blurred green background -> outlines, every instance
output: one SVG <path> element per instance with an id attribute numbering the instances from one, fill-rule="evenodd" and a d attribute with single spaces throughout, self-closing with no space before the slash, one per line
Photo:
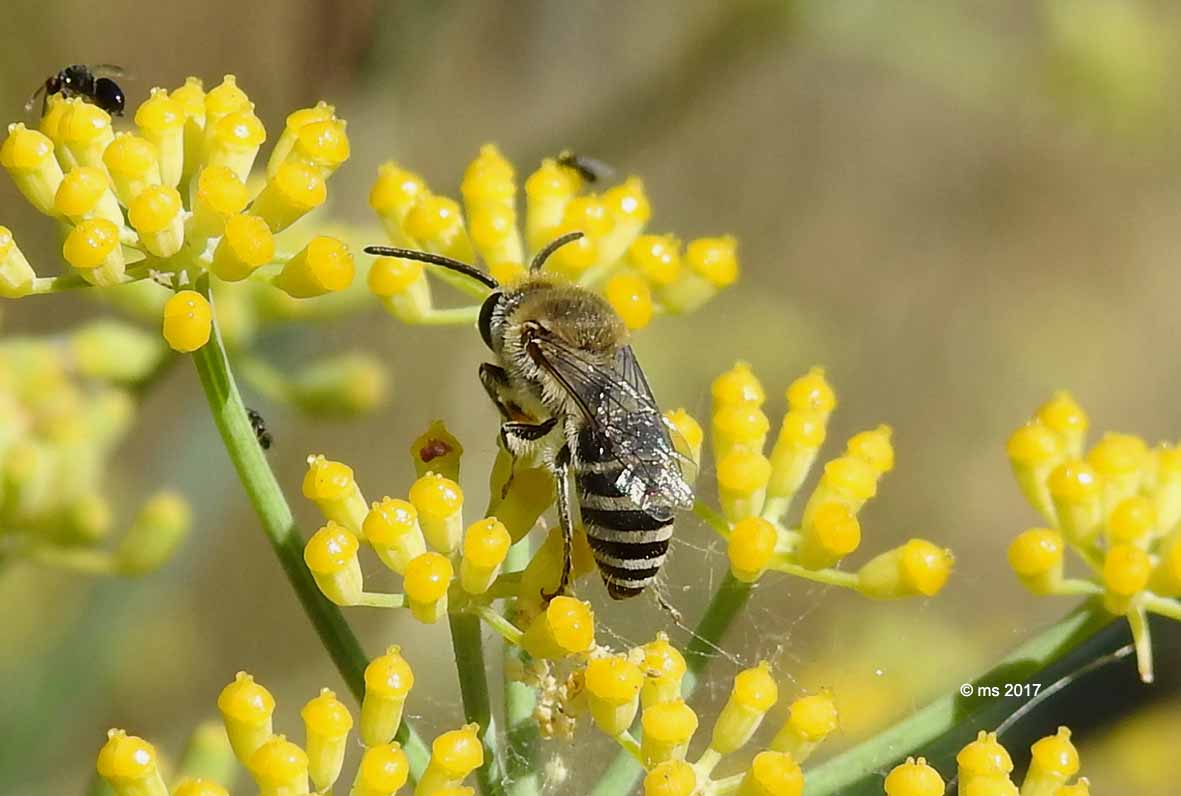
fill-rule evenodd
<path id="1" fill-rule="evenodd" d="M 1068 602 L 1027 597 L 1005 565 L 1007 541 L 1036 520 L 1008 475 L 1004 438 L 1055 388 L 1071 388 L 1098 427 L 1134 431 L 1152 440 L 1181 438 L 1181 351 L 1180 110 L 1181 8 L 1163 0 L 1020 0 L 574 3 L 338 2 L 327 0 L 165 2 L 8 0 L 0 33 L 0 107 L 18 121 L 26 97 L 50 73 L 71 62 L 118 62 L 134 75 L 124 83 L 132 107 L 154 86 L 236 73 L 274 138 L 287 111 L 326 97 L 349 122 L 354 156 L 332 180 L 333 216 L 368 224 L 365 198 L 379 162 L 392 157 L 423 174 L 434 189 L 454 195 L 463 169 L 482 143 L 495 140 L 526 175 L 542 157 L 569 146 L 643 177 L 654 207 L 653 230 L 738 236 L 744 278 L 697 314 L 658 321 L 636 345 L 660 400 L 706 415 L 709 379 L 740 357 L 752 363 L 769 388 L 771 417 L 783 410 L 782 387 L 812 364 L 826 364 L 840 399 L 827 452 L 856 430 L 892 423 L 899 462 L 863 518 L 866 554 L 919 534 L 948 544 L 959 556 L 956 577 L 936 601 L 878 604 L 783 578 L 765 579 L 715 669 L 706 701 L 723 699 L 736 662 L 772 656 L 788 694 L 831 685 L 844 712 L 841 744 L 851 742 L 965 680 L 1070 607 Z M 298 736 L 298 706 L 337 677 L 286 584 L 221 449 L 192 370 L 181 363 L 147 399 L 111 482 L 133 499 L 164 483 L 179 484 L 197 505 L 196 530 L 174 563 L 140 582 L 98 580 L 16 565 L 0 575 L 0 793 L 81 793 L 108 726 L 124 726 L 174 754 L 238 668 L 251 670 L 280 700 L 278 724 Z M 471 330 L 406 328 L 374 310 L 330 326 L 294 328 L 265 340 L 265 351 L 281 363 L 351 347 L 358 341 L 390 363 L 393 399 L 377 414 L 349 424 L 314 423 L 250 395 L 277 437 L 270 459 L 307 530 L 319 519 L 297 494 L 307 452 L 350 462 L 368 496 L 403 493 L 411 477 L 406 445 L 439 415 L 468 447 L 465 484 L 477 505 L 494 445 L 494 416 L 474 378 L 484 350 Z M 1129 711 L 1085 710 L 1095 691 L 1081 690 L 1083 770 L 1099 793 L 1175 794 L 1168 742 L 1181 731 L 1181 706 L 1168 673 L 1181 667 L 1181 639 L 1163 626 L 1157 640 L 1161 678 L 1149 707 L 1130 707 L 1144 692 L 1125 669 L 1114 682 Z M 420 676 L 410 707 L 427 735 L 460 722 L 447 634 L 375 610 L 349 611 L 370 652 L 397 640 Z M 726 561 L 706 529 L 686 520 L 666 575 L 668 595 L 692 623 Z M 51 333 L 105 311 L 83 296 L 53 296 L 3 305 L 3 333 Z M 0 180 L 0 216 L 44 274 L 56 260 L 54 231 Z M 624 642 L 642 641 L 658 625 L 685 639 L 653 602 L 607 605 L 597 584 L 591 588 L 602 625 Z M 582 733 L 576 762 L 569 746 L 548 746 L 550 758 L 587 773 L 614 751 L 603 737 Z"/>

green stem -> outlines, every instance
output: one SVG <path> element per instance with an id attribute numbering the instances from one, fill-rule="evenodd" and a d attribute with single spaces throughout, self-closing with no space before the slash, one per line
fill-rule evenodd
<path id="1" fill-rule="evenodd" d="M 279 485 L 256 440 L 232 374 L 218 326 L 214 323 L 209 342 L 192 355 L 212 415 L 232 464 L 260 521 L 261 526 L 304 610 L 350 691 L 359 702 L 364 696 L 364 673 L 368 660 L 357 639 L 338 608 L 321 595 L 302 559 L 303 540 Z M 403 721 L 397 737 L 409 758 L 413 774 L 417 778 L 425 768 L 429 751 L 407 722 Z M 205 281 L 201 291 L 209 298 L 208 285 Z"/>
<path id="2" fill-rule="evenodd" d="M 507 747 L 504 761 L 507 781 L 506 791 L 509 796 L 540 796 L 538 761 L 539 730 L 533 715 L 536 705 L 536 692 L 532 686 L 506 677 L 504 685 L 506 736 Z M 511 547 L 505 563 L 505 570 L 521 570 L 529 563 L 531 551 L 527 536 Z M 504 644 L 504 662 L 506 669 L 523 667 L 528 661 L 528 655 L 518 647 Z M 506 609 L 505 621 L 512 621 L 508 614 Z"/>
<path id="3" fill-rule="evenodd" d="M 982 729 L 992 729 L 1000 725 L 1017 707 L 1014 700 L 981 695 L 965 697 L 957 691 L 938 699 L 887 730 L 806 772 L 808 796 L 876 796 L 881 793 L 883 773 L 908 754 L 920 753 L 946 772 L 954 771 L 954 755 Z M 1040 682 L 1046 686 L 1075 670 L 1080 661 L 1067 660 L 1069 654 L 1111 622 L 1113 617 L 1097 604 L 1091 601 L 1023 645 L 986 673 L 964 686 L 979 695 L 981 686 L 1001 686 L 1005 683 Z M 1094 658 L 1089 649 L 1084 659 Z"/>
<path id="4" fill-rule="evenodd" d="M 503 792 L 495 725 L 491 710 L 482 639 L 482 627 L 478 616 L 467 613 L 449 613 L 449 620 L 459 682 L 466 722 L 479 724 L 478 734 L 484 749 L 484 763 L 475 771 L 479 792 L 484 796 L 500 796 Z"/>
<path id="5" fill-rule="evenodd" d="M 719 645 L 726 632 L 748 600 L 752 591 L 752 586 L 737 580 L 728 572 L 723 581 L 713 595 L 684 652 L 687 671 L 681 687 L 686 700 L 696 689 L 703 671 L 719 650 Z M 611 762 L 591 792 L 591 796 L 617 796 L 631 792 L 643 772 L 639 763 L 627 751 L 621 751 Z"/>

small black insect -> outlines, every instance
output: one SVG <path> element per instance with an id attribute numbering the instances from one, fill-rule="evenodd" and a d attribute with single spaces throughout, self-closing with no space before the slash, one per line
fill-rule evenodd
<path id="1" fill-rule="evenodd" d="M 582 179 L 591 184 L 611 179 L 615 173 L 615 168 L 597 159 L 577 154 L 569 150 L 565 150 L 558 155 L 556 162 L 561 166 L 576 171 Z"/>
<path id="2" fill-rule="evenodd" d="M 271 447 L 273 440 L 271 434 L 267 428 L 264 419 L 258 411 L 247 407 L 246 412 L 259 445 L 263 450 L 267 450 Z"/>
<path id="3" fill-rule="evenodd" d="M 32 110 L 38 97 L 42 97 L 42 117 L 47 110 L 49 97 L 56 94 L 66 97 L 80 97 L 113 115 L 122 116 L 125 108 L 125 95 L 123 89 L 111 78 L 123 76 L 124 72 L 121 67 L 106 64 L 94 65 L 75 64 L 66 67 L 48 78 L 26 102 L 26 111 Z"/>

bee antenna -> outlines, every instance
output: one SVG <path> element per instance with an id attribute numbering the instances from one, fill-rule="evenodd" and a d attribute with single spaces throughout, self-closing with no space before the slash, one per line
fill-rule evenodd
<path id="1" fill-rule="evenodd" d="M 366 253 L 379 256 L 396 257 L 418 261 L 443 267 L 463 274 L 494 290 L 500 286 L 498 281 L 490 275 L 473 266 L 451 258 L 417 250 L 383 246 L 369 246 L 364 249 Z"/>
<path id="2" fill-rule="evenodd" d="M 584 237 L 584 233 L 580 231 L 575 231 L 563 235 L 552 241 L 537 253 L 533 259 L 530 266 L 530 272 L 533 273 L 537 272 L 541 269 L 548 258 L 556 251 L 567 244 L 580 239 Z"/>

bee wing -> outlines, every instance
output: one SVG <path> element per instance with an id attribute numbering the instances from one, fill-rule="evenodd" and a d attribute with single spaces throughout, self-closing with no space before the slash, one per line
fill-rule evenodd
<path id="1" fill-rule="evenodd" d="M 122 67 L 114 64 L 95 64 L 90 66 L 91 71 L 97 76 L 114 77 L 118 77 L 123 78 L 130 77 L 129 73 Z"/>
<path id="2" fill-rule="evenodd" d="M 609 366 L 605 366 L 593 356 L 548 336 L 534 338 L 539 364 L 559 382 L 579 407 L 597 441 L 609 450 L 624 470 L 615 484 L 643 510 L 676 508 L 687 509 L 693 505 L 693 492 L 682 476 L 678 455 L 672 443 L 667 426 L 631 348 L 624 345 Z"/>

